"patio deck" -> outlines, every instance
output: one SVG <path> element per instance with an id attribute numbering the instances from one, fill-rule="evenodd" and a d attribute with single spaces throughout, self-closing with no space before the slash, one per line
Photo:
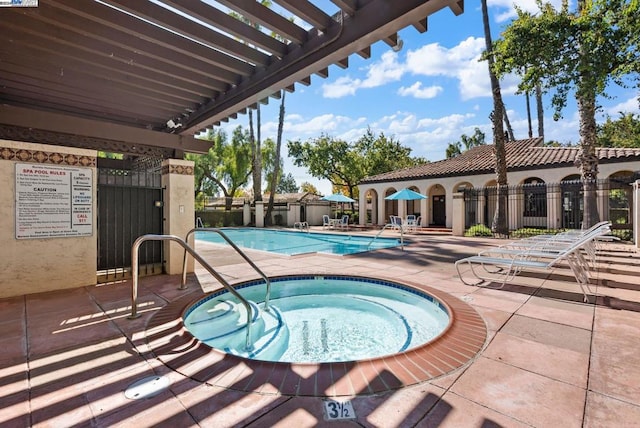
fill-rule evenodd
<path id="1" fill-rule="evenodd" d="M 186 301 L 218 288 L 218 283 L 199 267 L 190 278 L 188 290 L 178 290 L 179 277 L 163 275 L 140 278 L 138 320 L 126 319 L 130 311 L 130 281 L 120 281 L 57 292 L 35 294 L 0 300 L 0 379 L 0 427 L 123 426 L 212 426 L 263 427 L 267 426 L 390 427 L 531 427 L 574 427 L 637 426 L 640 419 L 640 254 L 630 245 L 605 243 L 592 289 L 597 297 L 584 305 L 581 292 L 568 270 L 560 267 L 549 273 L 524 274 L 500 290 L 464 286 L 457 278 L 452 262 L 499 242 L 491 239 L 460 238 L 439 234 L 415 234 L 403 253 L 399 248 L 346 257 L 310 255 L 291 257 L 248 251 L 259 267 L 271 276 L 292 273 L 351 273 L 422 284 L 448 293 L 472 306 L 483 317 L 489 334 L 482 350 L 468 363 L 448 373 L 418 384 L 378 394 L 352 397 L 355 420 L 325 421 L 322 397 L 279 395 L 276 384 L 250 393 L 205 383 L 168 368 L 152 353 L 153 325 L 178 325 L 173 318 L 161 319 L 162 309 L 178 301 Z M 205 243 L 197 248 L 231 283 L 256 277 L 238 256 Z M 124 392 L 135 381 L 154 375 L 167 377 L 171 386 L 154 397 L 138 400 L 126 398 Z M 195 346 L 179 356 L 191 370 L 213 370 L 233 376 L 252 376 L 222 360 L 217 367 L 205 364 L 202 348 Z"/>

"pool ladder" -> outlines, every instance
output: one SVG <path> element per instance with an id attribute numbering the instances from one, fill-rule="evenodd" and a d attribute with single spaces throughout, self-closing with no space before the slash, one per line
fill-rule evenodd
<path id="1" fill-rule="evenodd" d="M 253 346 L 251 338 L 251 331 L 252 309 L 250 303 L 241 295 L 208 263 L 187 243 L 191 235 L 196 231 L 205 231 L 217 233 L 260 274 L 266 283 L 266 294 L 265 298 L 264 309 L 268 311 L 271 285 L 269 278 L 220 230 L 213 228 L 201 228 L 191 230 L 187 235 L 186 239 L 184 240 L 174 235 L 159 235 L 149 234 L 141 236 L 134 241 L 132 248 L 132 310 L 129 319 L 134 319 L 140 316 L 137 311 L 137 303 L 139 274 L 139 248 L 141 244 L 147 241 L 172 241 L 177 243 L 182 246 L 185 251 L 183 262 L 183 271 L 181 284 L 179 289 L 186 289 L 187 253 L 189 254 L 197 261 L 229 291 L 234 296 L 241 302 L 247 312 L 247 329 L 245 345 L 247 350 L 251 350 Z"/>

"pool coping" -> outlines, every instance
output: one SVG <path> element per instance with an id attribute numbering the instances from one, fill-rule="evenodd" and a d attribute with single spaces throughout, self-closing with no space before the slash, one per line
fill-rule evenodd
<path id="1" fill-rule="evenodd" d="M 487 327 L 481 316 L 467 303 L 447 293 L 422 284 L 409 281 L 400 281 L 376 278 L 385 281 L 390 281 L 428 293 L 443 302 L 449 308 L 451 320 L 450 326 L 440 336 L 426 344 L 398 354 L 349 362 L 317 363 L 292 363 L 251 360 L 218 351 L 194 338 L 182 324 L 182 314 L 187 307 L 205 295 L 195 296 L 191 293 L 168 304 L 161 309 L 149 320 L 145 333 L 146 343 L 150 351 L 167 367 L 196 381 L 231 390 L 275 395 L 320 397 L 363 396 L 383 393 L 425 382 L 452 372 L 472 362 L 484 346 L 487 338 Z"/>

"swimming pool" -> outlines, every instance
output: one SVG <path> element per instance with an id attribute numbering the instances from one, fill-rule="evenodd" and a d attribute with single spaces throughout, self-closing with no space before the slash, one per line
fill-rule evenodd
<path id="1" fill-rule="evenodd" d="M 240 247 L 266 251 L 289 255 L 295 255 L 309 253 L 327 253 L 341 255 L 347 255 L 385 248 L 397 247 L 401 245 L 397 238 L 391 238 L 355 236 L 346 234 L 329 234 L 257 228 L 221 228 L 220 230 L 233 242 Z M 217 233 L 195 232 L 196 240 L 221 244 L 226 243 Z"/>
<path id="2" fill-rule="evenodd" d="M 207 345 L 230 354 L 263 361 L 306 363 L 323 362 L 346 362 L 379 357 L 404 352 L 425 344 L 442 334 L 449 327 L 451 318 L 447 306 L 431 295 L 399 283 L 355 276 L 302 275 L 273 278 L 269 310 L 264 309 L 266 287 L 263 281 L 256 280 L 237 285 L 236 289 L 252 306 L 251 349 L 246 349 L 247 321 L 246 311 L 239 301 L 227 291 L 220 291 L 207 296 L 189 307 L 183 317 L 185 326 L 192 335 Z"/>

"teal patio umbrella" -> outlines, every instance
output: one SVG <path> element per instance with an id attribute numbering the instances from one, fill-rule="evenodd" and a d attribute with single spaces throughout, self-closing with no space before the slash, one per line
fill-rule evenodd
<path id="1" fill-rule="evenodd" d="M 385 196 L 385 200 L 412 200 L 427 199 L 427 196 L 414 191 L 407 188 L 404 188 L 386 197 Z M 403 237 L 404 233 L 402 228 L 400 229 L 401 235 L 401 246 L 404 251 L 404 244 Z"/>
<path id="2" fill-rule="evenodd" d="M 339 203 L 351 203 L 355 202 L 355 200 L 340 193 L 333 193 L 335 194 L 328 195 L 321 198 L 321 200 L 322 200 Z M 336 217 L 337 215 L 337 209 L 336 211 Z"/>
<path id="3" fill-rule="evenodd" d="M 387 200 L 410 200 L 427 199 L 427 196 L 414 191 L 407 188 L 404 188 L 384 198 Z"/>

